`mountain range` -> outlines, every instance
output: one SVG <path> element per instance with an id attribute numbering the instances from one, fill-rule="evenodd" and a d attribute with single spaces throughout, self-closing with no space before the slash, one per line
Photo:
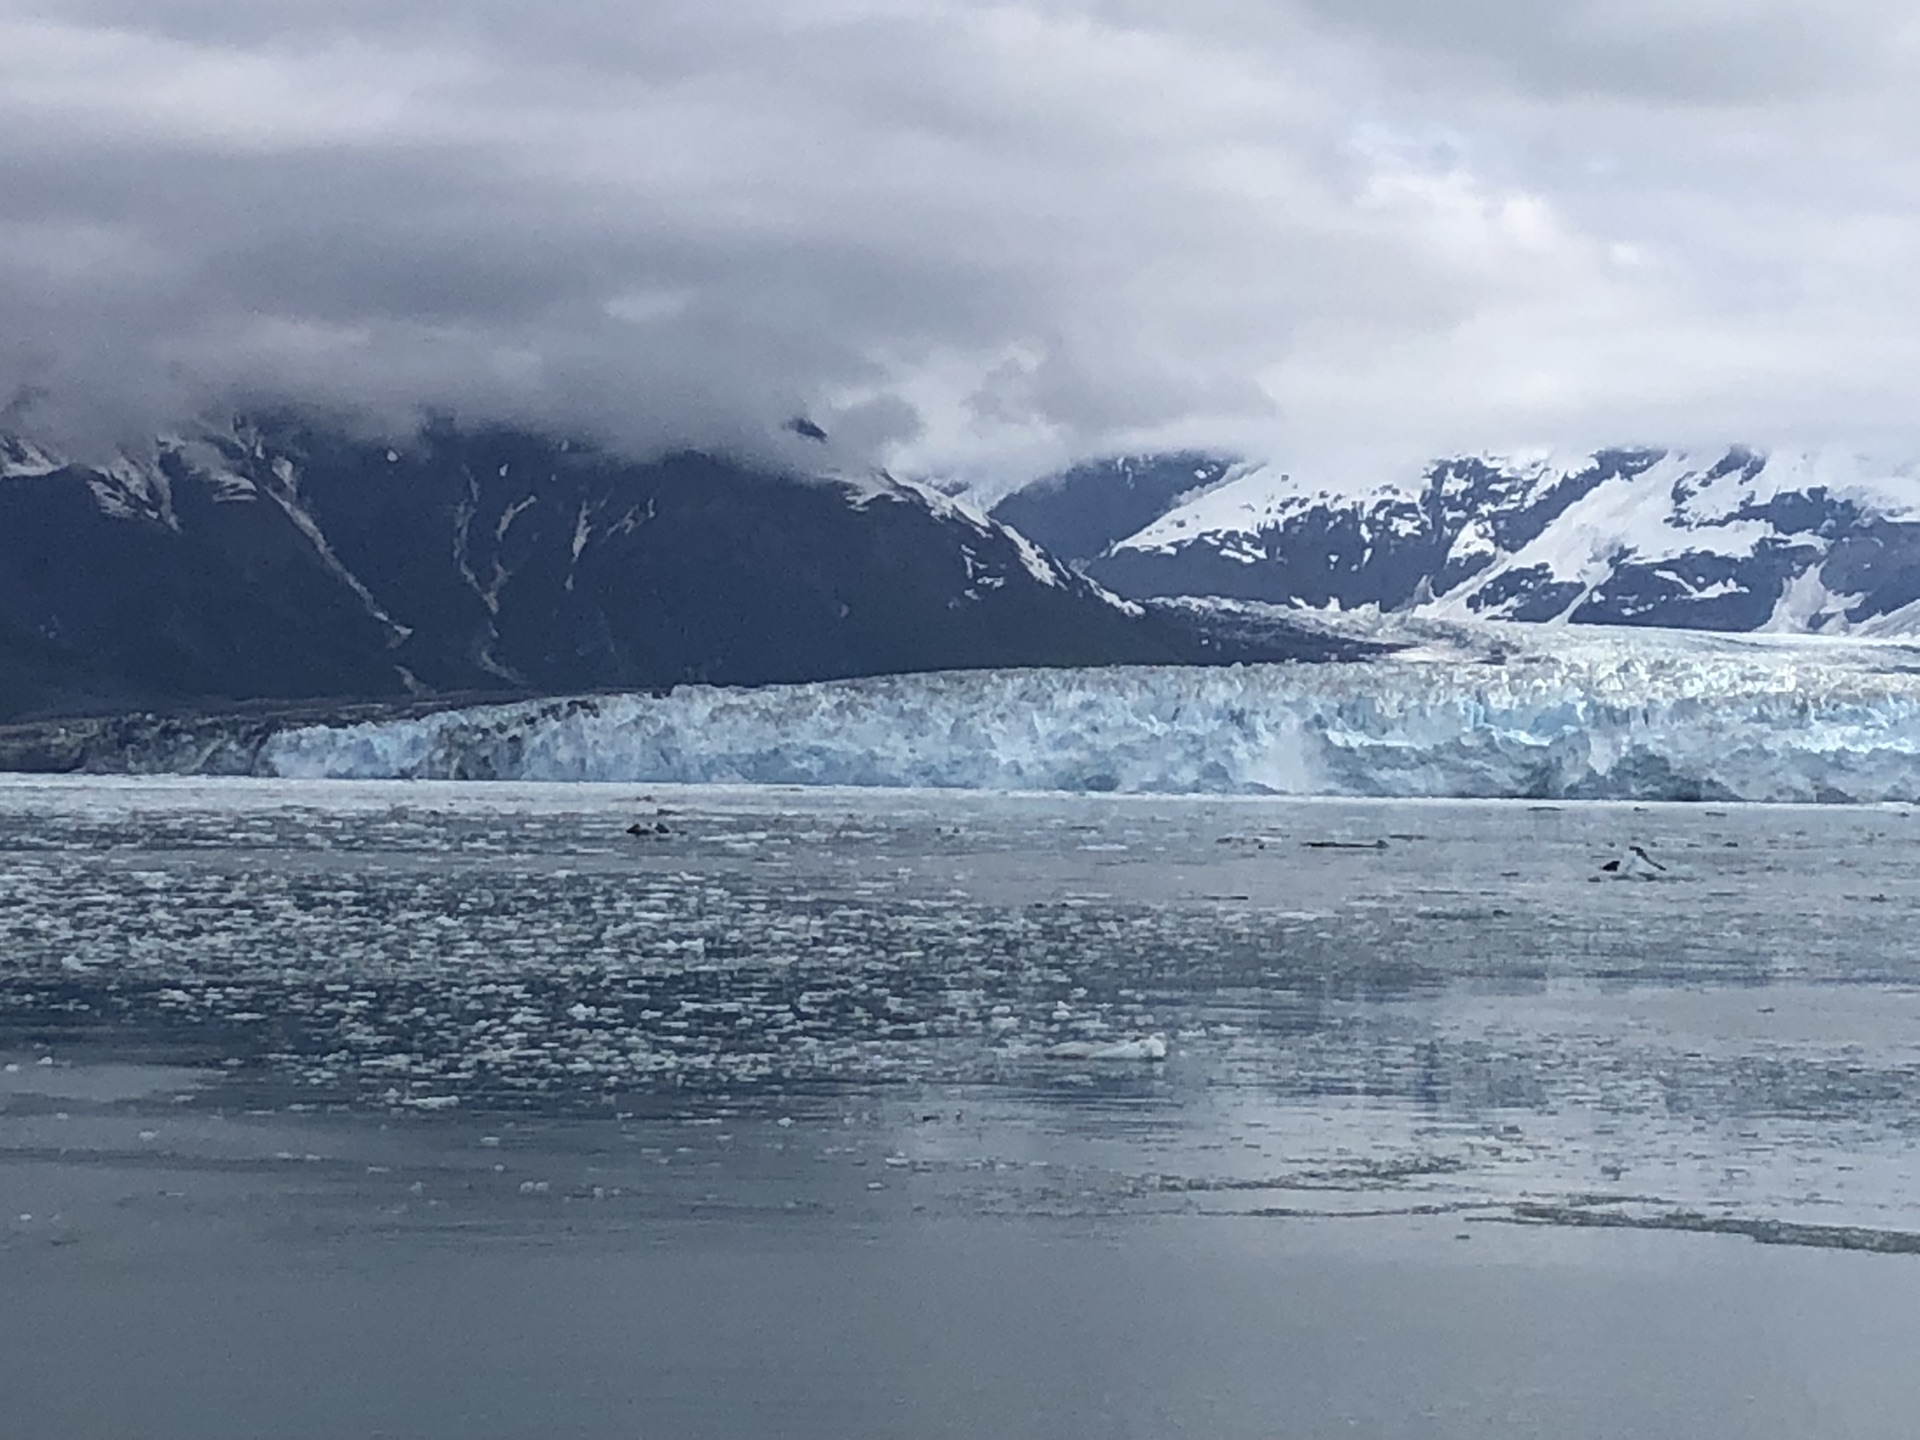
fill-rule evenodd
<path id="1" fill-rule="evenodd" d="M 1351 493 L 1300 482 L 1276 469 L 1190 453 L 1103 461 L 1046 478 L 1000 501 L 991 513 L 1021 528 L 1093 579 L 1125 597 L 1210 596 L 1328 608 L 1375 607 L 1425 616 L 1753 631 L 1907 634 L 1920 630 L 1920 473 L 1835 452 L 1772 455 L 1737 447 L 1708 454 L 1641 448 L 1578 456 L 1464 457 L 1439 460 L 1408 481 Z"/>
<path id="2" fill-rule="evenodd" d="M 932 669 L 1266 658 L 1326 653 L 1321 640 L 1215 641 L 1176 611 L 1125 602 L 1043 552 L 1015 530 L 933 490 L 883 475 L 797 476 L 691 451 L 639 462 L 548 434 L 432 423 L 402 440 L 368 438 L 307 414 L 278 414 L 203 425 L 90 465 L 19 437 L 0 438 L 0 718 L 296 700 L 451 700 L 712 683 L 753 684 Z"/>
<path id="3" fill-rule="evenodd" d="M 1402 482 L 1356 491 L 1314 486 L 1268 467 L 1195 451 L 1099 460 L 1020 488 L 984 512 L 967 498 L 880 473 L 819 474 L 689 451 L 640 461 L 547 433 L 435 421 L 400 439 L 369 437 L 337 421 L 293 410 L 203 424 L 92 464 L 17 436 L 0 436 L 0 719 L 357 702 L 433 708 L 475 700 L 713 683 L 747 685 L 941 669 L 1322 658 L 1359 652 L 1320 626 L 1290 627 L 1271 605 L 1534 622 L 1897 635 L 1920 631 L 1920 474 L 1839 455 L 1621 449 L 1580 456 L 1451 457 Z M 1241 618 L 1223 601 L 1269 602 Z"/>

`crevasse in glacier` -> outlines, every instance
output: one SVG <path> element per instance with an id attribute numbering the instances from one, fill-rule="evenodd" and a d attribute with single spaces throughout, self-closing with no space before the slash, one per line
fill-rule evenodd
<path id="1" fill-rule="evenodd" d="M 775 783 L 1028 790 L 1398 796 L 1920 801 L 1920 649 L 1866 643 L 1505 627 L 1452 634 L 1450 644 L 1357 664 L 942 673 L 744 690 L 686 686 L 665 697 L 617 696 L 490 706 L 401 721 L 290 730 L 268 742 L 262 765 L 280 776 Z"/>

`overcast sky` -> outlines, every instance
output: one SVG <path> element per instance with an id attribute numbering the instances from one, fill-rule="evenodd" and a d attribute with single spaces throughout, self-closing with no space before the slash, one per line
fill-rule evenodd
<path id="1" fill-rule="evenodd" d="M 244 389 L 376 407 L 391 418 L 423 405 L 596 428 L 630 445 L 735 443 L 803 410 L 834 431 L 837 451 L 920 473 L 1011 477 L 1099 451 L 1196 442 L 1351 476 L 1448 451 L 1610 443 L 1829 443 L 1920 454 L 1920 21 L 1892 0 L 1023 0 L 997 5 L 918 0 L 70 0 L 0 0 L 0 399 L 30 393 L 39 426 L 140 429 Z"/>

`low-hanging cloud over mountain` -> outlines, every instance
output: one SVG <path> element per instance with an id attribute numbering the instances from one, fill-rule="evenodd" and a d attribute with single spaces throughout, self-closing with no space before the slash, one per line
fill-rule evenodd
<path id="1" fill-rule="evenodd" d="M 1920 30 L 1907 7 L 1870 0 L 1572 0 L 1009 0 L 700 0 L 413 3 L 409 0 L 0 0 L 0 402 L 14 422 L 94 437 L 137 432 L 237 394 L 335 401 L 398 419 L 423 406 L 586 427 L 628 446 L 752 443 L 801 412 L 825 424 L 841 454 L 924 471 L 1025 474 L 1098 449 L 1200 442 L 1340 469 L 1465 447 L 1723 440 L 1919 447 L 1920 185 Z"/>

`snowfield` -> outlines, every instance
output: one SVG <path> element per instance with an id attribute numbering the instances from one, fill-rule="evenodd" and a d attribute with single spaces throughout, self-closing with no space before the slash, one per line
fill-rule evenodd
<path id="1" fill-rule="evenodd" d="M 421 778 L 837 785 L 1094 792 L 1879 802 L 1920 800 L 1920 647 L 1873 642 L 1613 629 L 1350 620 L 1348 629 L 1408 645 L 1388 659 L 1349 664 L 957 672 L 754 689 L 683 687 L 664 697 L 618 696 L 491 706 L 407 720 L 289 730 L 267 742 L 259 767 L 284 778 Z"/>
<path id="2" fill-rule="evenodd" d="M 1218 483 L 1176 497 L 1141 528 L 1112 535 L 1086 557 L 1090 574 L 1125 593 L 1138 596 L 1211 595 L 1352 609 L 1369 603 L 1432 618 L 1668 627 L 1714 631 L 1913 636 L 1920 625 L 1920 474 L 1911 462 L 1882 462 L 1844 449 L 1771 454 L 1736 447 L 1703 451 L 1627 450 L 1452 457 L 1373 489 L 1319 487 L 1270 466 L 1232 467 Z M 1042 485 L 1004 511 L 1071 535 L 1059 511 L 1093 507 L 1081 488 Z"/>

